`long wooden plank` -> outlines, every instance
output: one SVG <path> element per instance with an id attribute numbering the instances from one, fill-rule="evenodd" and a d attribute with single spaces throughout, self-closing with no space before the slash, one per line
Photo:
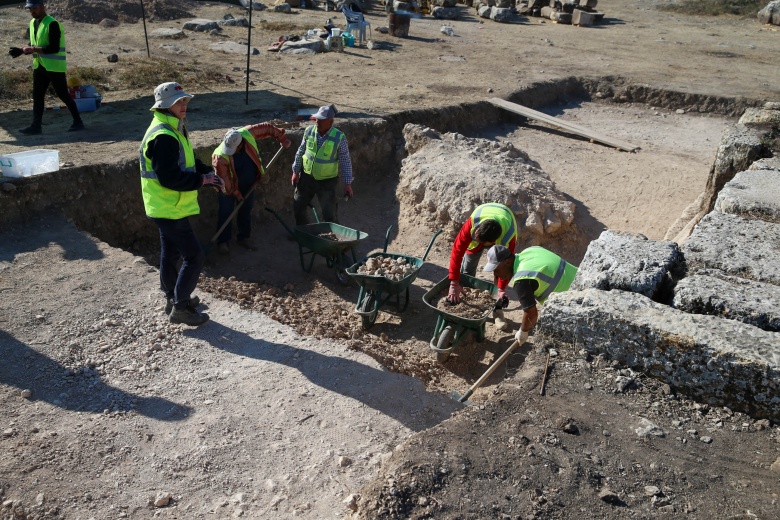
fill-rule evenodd
<path id="1" fill-rule="evenodd" d="M 576 134 L 628 152 L 633 152 L 641 148 L 627 142 L 604 136 L 599 133 L 573 123 L 561 120 L 530 108 L 498 98 L 490 98 L 487 101 L 496 106 L 517 114 L 538 120 L 560 129 L 566 130 Z"/>

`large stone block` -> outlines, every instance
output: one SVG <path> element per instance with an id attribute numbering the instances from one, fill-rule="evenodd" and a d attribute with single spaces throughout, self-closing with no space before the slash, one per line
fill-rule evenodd
<path id="1" fill-rule="evenodd" d="M 711 270 L 703 270 L 682 280 L 675 286 L 673 303 L 674 307 L 688 313 L 697 314 L 706 314 L 743 322 L 768 331 L 780 332 L 780 286 L 772 285 L 727 275 L 719 271 Z"/>
<path id="2" fill-rule="evenodd" d="M 581 26 L 585 27 L 594 25 L 596 16 L 594 13 L 587 12 L 580 9 L 575 9 L 572 14 L 572 24 L 577 26 Z"/>
<path id="3" fill-rule="evenodd" d="M 545 306 L 536 328 L 535 342 L 542 347 L 562 342 L 596 353 L 604 353 L 626 365 L 667 383 L 678 391 L 715 406 L 725 406 L 761 418 L 780 420 L 780 334 L 759 329 L 740 322 L 711 316 L 688 314 L 674 308 L 656 303 L 638 294 L 625 292 L 591 290 L 553 293 Z"/>
<path id="4" fill-rule="evenodd" d="M 590 288 L 607 291 L 616 290 L 635 292 L 657 301 L 662 301 L 671 296 L 673 281 L 673 274 L 681 270 L 683 261 L 678 244 L 670 241 L 650 241 L 642 234 L 622 233 L 611 231 L 604 231 L 597 240 L 591 242 L 579 267 L 577 275 L 572 285 L 572 290 L 582 290 Z"/>
<path id="5" fill-rule="evenodd" d="M 780 264 L 778 260 L 780 240 L 780 225 L 759 220 L 751 220 L 741 217 L 712 211 L 700 221 L 687 241 L 683 250 L 690 274 L 702 269 L 717 269 L 729 274 L 764 282 L 780 285 Z"/>
<path id="6" fill-rule="evenodd" d="M 727 183 L 718 195 L 715 205 L 715 211 L 741 216 L 747 218 L 754 218 L 776 223 L 780 222 L 780 170 L 748 170 L 736 174 L 732 180 Z"/>

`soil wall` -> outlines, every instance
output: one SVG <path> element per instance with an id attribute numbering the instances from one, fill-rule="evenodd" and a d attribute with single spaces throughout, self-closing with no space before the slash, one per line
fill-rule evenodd
<path id="1" fill-rule="evenodd" d="M 3 178 L 0 194 L 0 221 L 4 227 L 14 226 L 44 212 L 58 211 L 73 220 L 76 225 L 109 244 L 143 254 L 157 249 L 157 228 L 144 216 L 136 160 L 66 169 L 35 177 L 16 179 Z M 435 108 L 403 111 L 383 119 L 339 120 L 338 127 L 348 135 L 355 170 L 361 172 L 361 181 L 388 183 L 388 189 L 394 189 L 404 154 L 403 128 L 406 123 L 421 124 L 440 131 L 466 134 L 498 124 L 521 123 L 523 118 L 503 111 L 484 101 Z M 570 77 L 562 80 L 535 83 L 513 93 L 508 100 L 533 108 L 576 100 L 602 99 L 608 102 L 648 103 L 656 106 L 730 115 L 739 114 L 747 107 L 762 105 L 760 101 L 690 94 L 631 84 L 620 78 L 585 79 Z M 269 218 L 262 208 L 267 205 L 281 211 L 288 222 L 292 222 L 290 176 L 293 154 L 282 154 L 269 171 L 270 182 L 262 188 L 257 205 L 257 218 Z M 216 210 L 216 192 L 201 190 L 200 199 L 202 216 L 192 219 L 204 242 L 212 237 Z M 276 144 L 260 142 L 262 156 L 271 157 L 276 151 Z M 208 163 L 215 144 L 197 150 L 198 157 Z M 294 146 L 300 145 L 303 129 L 288 132 Z"/>

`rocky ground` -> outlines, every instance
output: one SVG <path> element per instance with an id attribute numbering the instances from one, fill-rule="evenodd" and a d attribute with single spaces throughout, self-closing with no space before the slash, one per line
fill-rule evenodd
<path id="1" fill-rule="evenodd" d="M 558 346 L 549 358 L 530 343 L 517 351 L 462 407 L 449 393 L 463 395 L 512 339 L 488 324 L 484 343 L 469 340 L 442 365 L 428 347 L 436 316 L 420 297 L 445 275 L 450 243 L 440 236 L 411 288 L 410 308 L 399 314 L 389 301 L 368 331 L 353 312 L 359 288 L 340 286 L 321 260 L 308 275 L 301 271 L 295 246 L 278 223 L 257 217 L 255 239 L 273 244 L 273 253 L 232 251 L 228 258 L 211 258 L 198 291 L 212 320 L 200 330 L 170 325 L 165 318 L 153 260 L 108 246 L 55 215 L 42 215 L 29 223 L 0 230 L 0 408 L 3 412 L 0 493 L 2 518 L 437 518 L 778 518 L 780 432 L 774 424 L 682 399 L 674 390 L 603 358 L 591 358 L 575 346 Z M 391 50 L 352 49 L 342 55 L 280 56 L 263 50 L 281 34 L 321 25 L 330 14 L 318 9 L 287 15 L 263 12 L 253 37 L 263 51 L 253 63 L 252 107 L 244 106 L 241 73 L 245 58 L 204 51 L 214 40 L 243 38 L 245 29 L 225 28 L 225 38 L 193 33 L 172 53 L 153 41 L 152 52 L 221 69 L 223 82 L 191 81 L 193 136 L 198 143 L 214 142 L 238 119 L 291 119 L 298 107 L 334 102 L 348 118 L 505 95 L 525 82 L 571 75 L 619 75 L 674 90 L 771 99 L 777 95 L 776 34 L 752 20 L 695 18 L 657 12 L 648 3 L 625 0 L 604 5 L 608 24 L 588 30 L 525 18 L 514 24 L 481 23 L 469 9 L 447 37 L 433 18 L 413 20 L 409 39 L 393 39 L 375 31 L 386 19 L 378 7 L 368 10 L 375 37 Z M 677 113 L 662 107 L 575 103 L 552 108 L 554 114 L 641 144 L 641 154 L 625 154 L 536 125 L 493 129 L 474 136 L 509 143 L 532 159 L 576 206 L 575 226 L 591 239 L 606 228 L 641 232 L 658 239 L 702 189 L 727 118 Z M 26 141 L 15 131 L 28 123 L 30 102 L 4 99 L 0 131 L 0 153 L 54 146 L 70 164 L 107 163 L 133 156 L 148 119 L 151 88 L 116 85 L 104 92 L 108 110 L 86 114 L 88 132 L 66 135 L 67 116 L 47 111 L 44 135 Z M 107 54 L 119 54 L 119 67 L 146 54 L 141 25 L 122 22 L 116 27 L 72 21 L 68 26 L 69 61 L 108 67 Z M 358 171 L 354 199 L 340 208 L 342 218 L 370 231 L 374 249 L 399 210 L 390 182 L 361 185 Z M 433 233 L 428 226 L 400 222 L 390 251 L 421 257 Z M 0 9 L 0 42 L 17 45 L 27 21 L 24 11 Z M 227 9 L 218 3 L 186 3 L 194 16 L 216 19 Z M 182 21 L 154 20 L 148 28 L 179 27 Z M 507 315 L 516 326 L 519 315 L 513 307 Z M 7 58 L 8 69 L 27 66 Z"/>

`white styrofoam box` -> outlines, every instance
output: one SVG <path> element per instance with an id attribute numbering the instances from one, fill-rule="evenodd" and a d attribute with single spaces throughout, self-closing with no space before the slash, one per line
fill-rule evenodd
<path id="1" fill-rule="evenodd" d="M 26 177 L 56 171 L 59 169 L 59 150 L 39 149 L 22 152 L 0 155 L 0 168 L 2 168 L 2 175 L 6 177 Z"/>
<path id="2" fill-rule="evenodd" d="M 89 97 L 75 98 L 74 101 L 76 104 L 79 112 L 88 112 L 97 110 L 100 106 L 100 104 L 102 99 L 100 95 L 93 97 Z"/>

